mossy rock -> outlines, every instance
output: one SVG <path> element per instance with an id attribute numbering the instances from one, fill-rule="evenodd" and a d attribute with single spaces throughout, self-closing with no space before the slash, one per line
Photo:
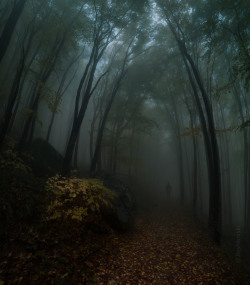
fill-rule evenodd
<path id="1" fill-rule="evenodd" d="M 36 175 L 43 176 L 52 176 L 62 171 L 61 170 L 61 169 L 63 161 L 63 157 L 54 147 L 44 140 L 40 138 L 37 139 L 33 141 L 30 152 L 33 158 L 32 167 L 33 170 Z"/>
<path id="2" fill-rule="evenodd" d="M 132 229 L 133 227 L 136 216 L 136 204 L 131 192 L 128 186 L 118 179 L 112 176 L 108 176 L 104 181 L 104 185 L 108 188 L 114 191 L 116 197 L 113 202 L 113 208 L 106 208 L 103 212 L 104 216 L 111 226 L 116 229 L 120 231 L 126 231 Z"/>

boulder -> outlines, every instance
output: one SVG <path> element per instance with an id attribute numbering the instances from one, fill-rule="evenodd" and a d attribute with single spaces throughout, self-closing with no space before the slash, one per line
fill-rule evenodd
<path id="1" fill-rule="evenodd" d="M 134 199 L 128 186 L 121 181 L 111 175 L 104 180 L 104 185 L 108 188 L 112 190 L 116 193 L 116 197 L 113 203 L 113 209 L 109 208 L 104 210 L 103 214 L 106 219 L 112 227 L 118 230 L 125 231 L 131 229 L 134 223 L 136 215 L 136 204 Z"/>
<path id="2" fill-rule="evenodd" d="M 32 143 L 30 153 L 33 158 L 32 164 L 32 168 L 35 174 L 39 176 L 52 176 L 56 174 L 61 172 L 62 163 L 63 161 L 63 157 L 54 147 L 44 140 L 40 138 L 38 138 Z"/>

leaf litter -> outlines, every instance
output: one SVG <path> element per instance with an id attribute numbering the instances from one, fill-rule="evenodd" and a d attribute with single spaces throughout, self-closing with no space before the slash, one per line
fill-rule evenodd
<path id="1" fill-rule="evenodd" d="M 189 216 L 178 210 L 149 217 L 138 217 L 132 231 L 124 233 L 119 233 L 113 230 L 103 221 L 98 221 L 107 228 L 106 234 L 98 234 L 83 226 L 80 222 L 75 220 L 68 223 L 59 224 L 56 220 L 36 227 L 28 228 L 20 233 L 15 233 L 9 241 L 2 245 L 0 268 L 0 285 L 13 284 L 92 284 L 104 285 L 108 284 L 117 285 L 155 284 L 160 285 L 176 284 L 177 285 L 188 284 L 192 285 L 209 284 L 231 285 L 250 284 L 247 274 L 242 276 L 233 260 L 228 257 L 221 249 L 212 242 L 204 229 L 197 225 Z"/>

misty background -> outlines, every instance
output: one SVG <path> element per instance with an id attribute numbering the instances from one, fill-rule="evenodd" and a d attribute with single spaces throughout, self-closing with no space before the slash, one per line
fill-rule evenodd
<path id="1" fill-rule="evenodd" d="M 249 249 L 250 225 L 250 153 L 249 145 L 250 105 L 249 94 L 250 72 L 250 2 L 243 0 L 176 1 L 146 0 L 127 1 L 109 0 L 105 1 L 55 0 L 2 0 L 0 4 L 0 120 L 1 124 L 0 145 L 1 149 L 7 136 L 12 136 L 17 141 L 19 151 L 27 150 L 37 138 L 41 138 L 53 146 L 61 155 L 63 159 L 61 175 L 69 175 L 72 169 L 77 169 L 80 176 L 95 176 L 104 173 L 115 176 L 130 185 L 138 204 L 149 209 L 177 203 L 189 209 L 197 219 L 209 224 L 214 240 L 234 238 L 238 230 L 245 247 Z"/>

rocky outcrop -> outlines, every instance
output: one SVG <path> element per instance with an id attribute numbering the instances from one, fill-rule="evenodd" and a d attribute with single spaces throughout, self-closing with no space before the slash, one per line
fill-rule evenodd
<path id="1" fill-rule="evenodd" d="M 32 168 L 35 174 L 39 176 L 52 176 L 56 174 L 61 172 L 61 170 L 63 159 L 62 155 L 47 142 L 44 140 L 40 138 L 38 138 L 32 143 L 30 153 L 33 158 L 32 164 Z"/>
<path id="2" fill-rule="evenodd" d="M 131 229 L 134 223 L 136 215 L 136 204 L 134 199 L 128 186 L 119 180 L 114 177 L 110 176 L 105 179 L 104 185 L 108 188 L 112 190 L 116 193 L 116 197 L 114 200 L 113 205 L 114 205 L 113 209 L 109 208 L 104 210 L 103 213 L 104 216 L 111 226 L 118 230 L 125 231 Z"/>

